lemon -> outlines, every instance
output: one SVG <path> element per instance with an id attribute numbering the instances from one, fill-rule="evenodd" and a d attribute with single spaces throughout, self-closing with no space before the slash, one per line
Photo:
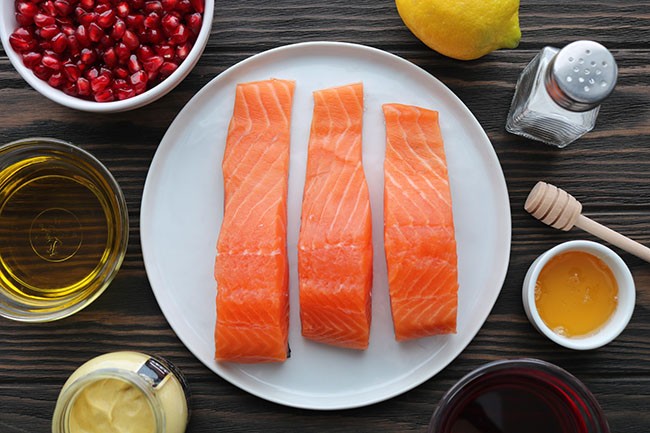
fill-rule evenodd
<path id="1" fill-rule="evenodd" d="M 396 0 L 397 9 L 403 21 L 413 34 L 432 49 L 448 57 L 463 60 L 472 60 L 483 56 L 499 48 L 516 48 L 521 38 L 518 15 L 519 0 Z"/>

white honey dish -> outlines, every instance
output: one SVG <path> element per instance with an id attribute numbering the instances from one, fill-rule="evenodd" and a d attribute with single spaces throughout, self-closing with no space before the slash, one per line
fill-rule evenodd
<path id="1" fill-rule="evenodd" d="M 104 113 L 121 112 L 136 109 L 154 102 L 168 93 L 184 80 L 199 60 L 207 44 L 212 26 L 214 10 L 214 0 L 205 0 L 202 25 L 196 40 L 189 54 L 173 73 L 163 81 L 139 95 L 127 99 L 108 102 L 97 102 L 68 95 L 62 91 L 51 86 L 47 82 L 36 77 L 32 71 L 23 64 L 21 55 L 14 51 L 9 42 L 9 37 L 18 26 L 15 17 L 15 0 L 0 0 L 0 39 L 5 52 L 14 68 L 31 87 L 50 100 L 67 107 L 87 112 Z"/>
<path id="2" fill-rule="evenodd" d="M 538 331 L 559 345 L 576 350 L 589 350 L 604 346 L 612 341 L 624 330 L 632 316 L 635 303 L 635 285 L 630 270 L 620 256 L 606 246 L 595 242 L 583 240 L 574 240 L 557 245 L 539 256 L 531 265 L 524 280 L 522 293 L 524 309 L 529 320 Z M 540 316 L 536 307 L 535 296 L 535 285 L 541 271 L 551 258 L 569 251 L 581 251 L 594 255 L 603 261 L 611 270 L 616 280 L 618 287 L 618 300 L 616 309 L 606 323 L 594 333 L 579 337 L 571 337 L 563 336 L 555 332 L 546 325 Z"/>

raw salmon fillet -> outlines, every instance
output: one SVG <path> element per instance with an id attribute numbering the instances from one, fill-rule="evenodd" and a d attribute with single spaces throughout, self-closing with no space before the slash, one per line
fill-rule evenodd
<path id="1" fill-rule="evenodd" d="M 314 92 L 314 109 L 309 142 L 306 179 L 303 199 L 298 250 L 298 264 L 300 295 L 300 313 L 303 336 L 319 342 L 354 349 L 364 349 L 368 347 L 371 317 L 372 260 L 371 217 L 368 189 L 362 165 L 363 85 L 359 83 Z"/>
<path id="2" fill-rule="evenodd" d="M 401 341 L 430 335 L 456 332 L 457 300 L 458 289 L 456 244 L 452 213 L 452 204 L 443 141 L 439 127 L 437 112 L 418 107 L 398 104 L 385 104 L 383 109 L 386 125 L 386 154 L 384 166 L 384 237 L 391 306 L 396 339 Z"/>
<path id="3" fill-rule="evenodd" d="M 246 363 L 284 361 L 288 355 L 289 302 L 288 297 L 288 267 L 286 243 L 286 210 L 290 141 L 290 126 L 294 81 L 274 80 L 237 84 L 233 114 L 228 131 L 222 166 L 224 179 L 224 216 L 218 240 L 214 274 L 217 282 L 215 342 L 215 358 L 220 361 L 229 361 Z"/>

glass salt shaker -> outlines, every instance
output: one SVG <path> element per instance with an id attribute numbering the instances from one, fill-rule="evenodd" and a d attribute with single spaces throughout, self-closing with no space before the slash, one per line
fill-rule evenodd
<path id="1" fill-rule="evenodd" d="M 569 44 L 563 48 L 544 47 L 526 67 L 519 78 L 506 123 L 506 131 L 562 148 L 580 137 L 594 128 L 601 102 L 611 93 L 615 86 L 617 77 L 617 65 L 611 53 L 603 46 L 597 42 L 581 40 Z"/>

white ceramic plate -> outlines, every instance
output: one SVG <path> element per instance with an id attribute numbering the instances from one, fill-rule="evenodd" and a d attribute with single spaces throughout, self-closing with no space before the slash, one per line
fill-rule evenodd
<path id="1" fill-rule="evenodd" d="M 194 355 L 222 378 L 255 395 L 288 406 L 313 409 L 341 409 L 367 405 L 398 395 L 431 378 L 461 353 L 481 327 L 498 296 L 505 277 L 510 252 L 511 222 L 507 189 L 497 157 L 483 129 L 462 102 L 437 79 L 405 60 L 377 49 L 344 43 L 316 42 L 285 46 L 256 55 L 230 68 L 206 85 L 185 107 L 170 126 L 155 155 L 145 185 L 141 213 L 141 239 L 146 270 L 159 305 L 174 331 Z M 212 273 L 223 210 L 223 192 L 221 164 L 228 124 L 232 113 L 236 83 L 272 78 L 296 79 L 293 114 L 288 207 L 288 242 L 291 298 L 290 359 L 281 364 L 249 365 L 218 363 L 213 360 L 216 286 Z M 311 114 L 313 90 L 363 81 L 365 102 L 363 145 L 364 166 L 370 190 L 373 224 L 374 266 L 373 317 L 369 349 L 361 352 L 336 348 L 307 341 L 300 334 L 296 252 Z M 439 111 L 450 176 L 459 260 L 459 301 L 458 334 L 398 343 L 394 339 L 388 297 L 386 267 L 383 252 L 383 167 L 385 135 L 381 104 L 391 102 L 413 104 Z"/>

